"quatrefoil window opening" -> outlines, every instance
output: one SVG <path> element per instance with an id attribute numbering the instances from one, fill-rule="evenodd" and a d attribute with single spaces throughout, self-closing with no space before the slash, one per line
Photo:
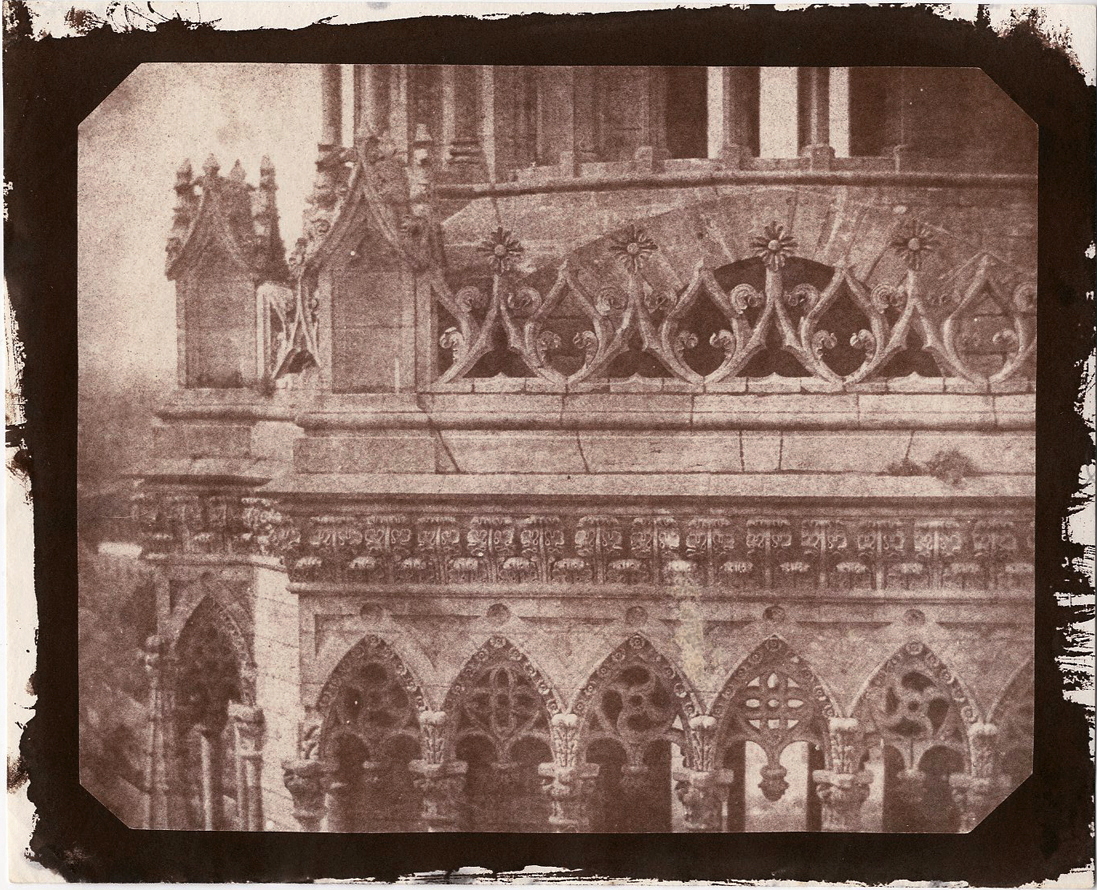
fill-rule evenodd
<path id="1" fill-rule="evenodd" d="M 798 727 L 803 717 L 803 710 L 807 702 L 807 691 L 794 679 L 772 670 L 768 675 L 760 675 L 749 682 L 746 687 L 746 697 L 743 701 L 744 717 L 749 724 L 760 732 L 773 731 L 784 733 Z"/>
<path id="2" fill-rule="evenodd" d="M 461 704 L 458 726 L 459 735 L 469 732 L 479 732 L 487 735 L 495 745 L 497 751 L 504 752 L 519 737 L 529 734 L 547 738 L 547 718 L 544 705 L 532 682 L 517 665 L 504 664 L 490 666 L 476 675 L 469 685 L 469 690 Z"/>
<path id="3" fill-rule="evenodd" d="M 374 741 L 390 732 L 403 728 L 410 722 L 411 706 L 407 692 L 388 667 L 378 662 L 370 662 L 363 666 L 357 675 L 341 689 L 333 704 L 328 725 L 351 733 L 369 741 Z"/>

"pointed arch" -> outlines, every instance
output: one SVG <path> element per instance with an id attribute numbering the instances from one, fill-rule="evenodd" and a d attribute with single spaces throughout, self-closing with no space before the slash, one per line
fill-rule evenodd
<path id="1" fill-rule="evenodd" d="M 229 720 L 230 703 L 255 704 L 254 667 L 247 641 L 238 625 L 213 595 L 207 595 L 198 603 L 171 644 L 171 757 L 169 771 L 175 828 L 235 828 L 225 799 L 239 799 L 240 786 L 234 729 Z"/>
<path id="2" fill-rule="evenodd" d="M 443 706 L 451 729 L 445 741 L 453 759 L 466 763 L 466 800 L 470 825 L 473 830 L 546 830 L 549 804 L 541 790 L 540 765 L 553 761 L 550 719 L 561 710 L 559 700 L 548 681 L 523 652 L 502 635 L 493 635 L 469 658 L 449 689 Z"/>
<path id="3" fill-rule="evenodd" d="M 326 759 L 335 756 L 343 739 L 366 747 L 365 757 L 380 759 L 382 752 L 391 742 L 402 740 L 419 745 L 418 714 L 428 709 L 420 684 L 389 644 L 378 636 L 370 634 L 364 637 L 344 655 L 327 679 L 317 699 L 317 707 L 322 719 L 320 749 L 321 757 Z"/>
<path id="4" fill-rule="evenodd" d="M 826 719 L 836 715 L 834 700 L 818 677 L 801 657 L 780 636 L 772 635 L 755 648 L 733 671 L 713 703 L 712 714 L 717 720 L 716 738 L 719 749 L 733 741 L 754 741 L 772 758 L 779 759 L 781 750 L 796 741 L 810 742 L 824 750 L 828 748 Z"/>
<path id="5" fill-rule="evenodd" d="M 576 697 L 572 710 L 580 717 L 582 727 L 581 738 L 596 735 L 617 736 L 628 748 L 641 745 L 650 738 L 670 735 L 670 728 L 676 717 L 685 725 L 690 718 L 703 713 L 698 697 L 687 679 L 645 636 L 635 632 L 605 658 Z M 640 696 L 643 700 L 636 713 L 624 701 L 624 693 L 630 688 L 636 690 L 633 697 Z M 676 736 L 674 740 L 685 746 L 689 744 L 688 739 L 682 741 Z M 606 693 L 612 693 L 609 700 L 600 700 Z"/>
<path id="6" fill-rule="evenodd" d="M 1034 662 L 1030 656 L 1012 673 L 998 698 L 990 709 L 988 716 L 988 722 L 996 725 L 1009 715 L 1019 698 L 1032 698 L 1034 694 Z"/>
<path id="7" fill-rule="evenodd" d="M 206 571 L 197 577 L 184 580 L 178 593 L 173 587 L 168 598 L 170 611 L 165 633 L 169 639 L 176 639 L 200 607 L 207 608 L 206 602 L 220 609 L 228 623 L 226 630 L 244 640 L 249 639 L 253 621 L 243 589 L 246 585 L 225 579 L 212 571 Z M 244 644 L 248 650 L 250 660 L 250 644 Z"/>
<path id="8" fill-rule="evenodd" d="M 578 717 L 578 753 L 581 763 L 598 766 L 591 830 L 612 832 L 669 831 L 672 823 L 672 775 L 673 747 L 677 745 L 687 763 L 698 762 L 699 746 L 690 730 L 690 720 L 703 714 L 697 696 L 685 676 L 642 635 L 634 632 L 599 664 L 574 701 L 573 711 Z"/>
<path id="9" fill-rule="evenodd" d="M 246 704 L 254 704 L 254 661 L 247 637 L 237 621 L 213 594 L 207 593 L 190 613 L 172 643 L 172 654 L 176 677 L 176 695 L 191 698 L 207 693 L 215 699 L 236 700 Z M 225 687 L 216 694 L 213 685 Z"/>
<path id="10" fill-rule="evenodd" d="M 1001 769 L 1018 784 L 1031 774 L 1034 736 L 1034 663 L 1030 657 L 1016 670 L 990 712 L 989 722 L 998 728 L 997 749 Z"/>
<path id="11" fill-rule="evenodd" d="M 490 637 L 466 662 L 448 690 L 443 708 L 448 712 L 470 693 L 471 687 L 488 667 L 499 664 L 513 664 L 530 682 L 549 716 L 562 712 L 562 704 L 552 684 L 532 662 L 528 656 L 505 636 L 497 634 Z"/>
<path id="12" fill-rule="evenodd" d="M 921 641 L 912 640 L 891 656 L 876 670 L 856 699 L 851 714 L 861 720 L 868 732 L 900 753 L 908 769 L 917 769 L 919 761 L 926 751 L 935 747 L 949 748 L 962 755 L 966 766 L 970 761 L 967 727 L 978 721 L 980 711 L 973 697 L 957 675 Z"/>

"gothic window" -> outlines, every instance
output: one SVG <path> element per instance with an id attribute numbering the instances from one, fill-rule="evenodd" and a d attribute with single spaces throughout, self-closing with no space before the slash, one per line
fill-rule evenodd
<path id="1" fill-rule="evenodd" d="M 614 652 L 596 671 L 573 708 L 582 721 L 580 733 L 586 762 L 600 765 L 592 811 L 592 830 L 615 832 L 663 832 L 671 830 L 672 804 L 671 764 L 676 749 L 688 758 L 692 752 L 682 751 L 686 744 L 681 727 L 698 712 L 688 685 L 645 638 L 635 634 Z"/>
<path id="2" fill-rule="evenodd" d="M 960 817 L 949 792 L 949 774 L 965 770 L 968 759 L 967 725 L 975 721 L 975 712 L 957 678 L 920 642 L 910 642 L 884 665 L 871 681 L 855 712 L 866 728 L 870 742 L 883 748 L 884 775 L 873 780 L 883 780 L 883 831 L 958 831 Z"/>
<path id="3" fill-rule="evenodd" d="M 812 830 L 819 829 L 820 807 L 811 778 L 811 771 L 824 768 L 825 719 L 834 714 L 829 699 L 811 670 L 782 640 L 774 636 L 763 643 L 738 667 L 715 702 L 712 713 L 717 719 L 717 755 L 721 766 L 734 771 L 734 783 L 729 793 L 728 828 L 733 831 Z"/>
<path id="4" fill-rule="evenodd" d="M 417 715 L 424 705 L 418 686 L 390 647 L 377 637 L 368 636 L 349 652 L 335 669 L 320 695 L 319 708 L 323 717 L 320 757 L 334 766 L 333 823 L 345 831 L 380 830 L 416 830 L 420 802 L 408 764 L 420 755 Z"/>
<path id="5" fill-rule="evenodd" d="M 707 119 L 708 110 L 707 81 L 707 69 L 700 67 L 682 67 L 664 68 L 667 81 L 666 123 L 666 147 L 671 158 L 706 158 L 708 144 Z"/>
<path id="6" fill-rule="evenodd" d="M 546 682 L 521 652 L 502 637 L 493 637 L 470 660 L 455 681 L 446 699 L 445 710 L 455 722 L 453 738 L 455 759 L 468 763 L 465 792 L 469 830 L 532 831 L 547 829 L 548 800 L 542 793 L 538 765 L 552 761 L 549 728 L 550 715 L 559 709 Z"/>
<path id="7" fill-rule="evenodd" d="M 237 769 L 233 731 L 228 720 L 228 703 L 245 701 L 245 686 L 242 674 L 246 656 L 231 619 L 211 600 L 205 599 L 196 609 L 180 634 L 174 650 L 175 677 L 173 714 L 174 718 L 176 787 L 183 805 L 177 811 L 183 823 L 177 827 L 195 829 L 223 829 L 236 827 Z"/>

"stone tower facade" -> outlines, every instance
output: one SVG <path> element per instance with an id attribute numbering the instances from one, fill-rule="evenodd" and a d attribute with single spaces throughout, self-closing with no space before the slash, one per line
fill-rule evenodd
<path id="1" fill-rule="evenodd" d="M 1036 127 L 977 69 L 539 68 L 361 65 L 323 67 L 322 140 L 302 235 L 286 256 L 279 231 L 274 170 L 265 163 L 254 187 L 240 168 L 180 168 L 166 274 L 177 283 L 179 386 L 160 411 L 159 439 L 134 504 L 148 636 L 134 726 L 142 765 L 129 793 L 107 801 L 127 823 L 152 827 L 354 831 L 968 831 L 1031 771 L 1036 223 Z M 341 121 L 344 92 L 353 93 L 354 123 Z"/>

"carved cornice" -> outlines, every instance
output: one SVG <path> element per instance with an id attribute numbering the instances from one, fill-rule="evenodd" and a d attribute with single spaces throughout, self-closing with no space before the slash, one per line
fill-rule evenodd
<path id="1" fill-rule="evenodd" d="M 1033 524 L 1023 512 L 984 519 L 933 512 L 889 516 L 871 508 L 837 515 L 809 507 L 759 514 L 745 510 L 692 512 L 639 510 L 589 515 L 577 509 L 532 513 L 408 511 L 402 514 L 376 511 L 291 513 L 275 500 L 219 492 L 211 494 L 148 490 L 134 498 L 134 517 L 146 554 L 254 555 L 281 558 L 292 582 L 333 582 L 365 586 L 403 584 L 471 585 L 566 584 L 645 585 L 691 588 L 827 590 L 1024 589 L 1032 583 Z"/>

